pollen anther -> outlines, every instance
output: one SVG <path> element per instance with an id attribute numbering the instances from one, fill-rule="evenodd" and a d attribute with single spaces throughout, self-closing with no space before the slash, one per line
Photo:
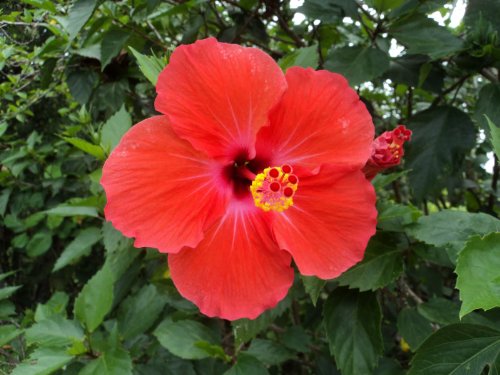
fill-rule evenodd
<path id="1" fill-rule="evenodd" d="M 298 176 L 291 174 L 293 170 L 291 166 L 286 164 L 280 167 L 271 167 L 264 169 L 262 173 L 258 174 L 252 182 L 250 189 L 255 205 L 265 211 L 276 211 L 281 212 L 293 205 L 293 197 L 298 187 Z"/>

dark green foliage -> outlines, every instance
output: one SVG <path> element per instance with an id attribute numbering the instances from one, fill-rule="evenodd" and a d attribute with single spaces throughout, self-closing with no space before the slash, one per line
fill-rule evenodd
<path id="1" fill-rule="evenodd" d="M 306 0 L 295 10 L 288 1 L 32 0 L 4 0 L 0 7 L 0 374 L 119 375 L 264 375 L 268 374 L 417 375 L 499 375 L 500 363 L 500 270 L 498 181 L 500 172 L 493 150 L 500 151 L 500 3 L 496 0 L 469 0 L 463 22 L 452 28 L 449 18 L 456 0 Z M 378 232 L 371 240 L 363 260 L 334 281 L 298 275 L 286 299 L 254 320 L 224 321 L 203 316 L 176 291 L 167 268 L 166 256 L 153 249 L 137 249 L 104 219 L 105 196 L 99 183 L 103 162 L 132 125 L 154 114 L 155 82 L 176 46 L 210 36 L 229 43 L 255 46 L 269 53 L 284 70 L 295 65 L 345 74 L 373 116 L 377 134 L 403 123 L 414 131 L 402 165 L 372 180 L 377 192 Z M 436 11 L 444 16 L 444 25 L 428 17 Z"/>

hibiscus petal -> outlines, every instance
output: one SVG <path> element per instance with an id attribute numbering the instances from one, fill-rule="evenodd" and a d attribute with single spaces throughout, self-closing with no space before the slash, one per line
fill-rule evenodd
<path id="1" fill-rule="evenodd" d="M 197 305 L 202 313 L 211 317 L 215 316 L 230 320 L 245 318 L 254 319 L 265 310 L 273 307 L 285 297 L 294 277 L 293 270 L 290 266 L 291 258 L 287 252 L 279 250 L 272 237 L 270 227 L 266 221 L 266 214 L 257 208 L 239 203 L 235 201 L 223 218 L 208 231 L 203 241 L 194 249 L 185 249 L 177 254 L 169 255 L 169 265 L 172 279 L 178 290 L 183 296 Z"/>
<path id="2" fill-rule="evenodd" d="M 305 275 L 315 276 L 325 279 L 330 279 L 338 276 L 363 258 L 364 252 L 369 239 L 375 232 L 376 226 L 375 192 L 372 186 L 359 170 L 351 171 L 345 168 L 330 166 L 324 166 L 318 174 L 301 179 L 299 186 L 294 197 L 294 205 L 282 213 L 276 215 L 273 225 L 273 230 L 280 248 L 290 252 L 300 272 Z"/>
<path id="3" fill-rule="evenodd" d="M 107 204 L 105 208 L 106 219 L 112 222 L 115 227 L 128 237 L 135 237 L 135 247 L 153 247 L 165 252 L 177 252 L 184 246 L 195 246 L 202 240 L 204 230 L 224 214 L 226 189 L 221 176 L 221 168 L 199 151 L 194 150 L 188 142 L 177 137 L 165 116 L 157 116 L 140 122 L 129 130 L 107 160 L 103 168 L 101 183 L 107 195 Z"/>
<path id="4" fill-rule="evenodd" d="M 182 138 L 189 140 L 195 148 L 204 151 L 213 157 L 233 158 L 239 153 L 246 152 L 252 159 L 255 153 L 255 138 L 257 131 L 268 123 L 268 112 L 278 102 L 286 87 L 286 83 L 283 73 L 271 57 L 258 49 L 217 42 L 213 37 L 188 45 L 179 46 L 173 53 L 169 64 L 160 74 L 156 88 L 158 95 L 155 102 L 155 108 L 168 116 L 176 133 Z"/>
<path id="5" fill-rule="evenodd" d="M 279 104 L 270 114 L 270 127 L 262 128 L 257 137 L 257 154 L 264 159 L 271 160 L 271 166 L 286 163 L 312 170 L 325 163 L 363 167 L 370 155 L 374 132 L 374 128 L 370 114 L 354 90 L 350 88 L 346 79 L 340 75 L 326 71 L 317 71 L 297 67 L 287 69 L 286 77 L 288 88 Z"/>

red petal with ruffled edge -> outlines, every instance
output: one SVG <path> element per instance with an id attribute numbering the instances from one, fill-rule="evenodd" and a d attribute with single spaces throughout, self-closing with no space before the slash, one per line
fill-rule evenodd
<path id="1" fill-rule="evenodd" d="M 329 72 L 295 67 L 287 70 L 286 76 L 288 88 L 278 106 L 270 114 L 270 126 L 262 129 L 258 134 L 256 147 L 258 156 L 271 161 L 269 165 L 280 165 L 287 162 L 295 167 L 303 167 L 312 170 L 325 163 L 333 163 L 337 165 L 364 166 L 371 153 L 371 145 L 374 134 L 374 128 L 370 114 L 354 90 L 350 88 L 346 79 L 340 75 Z"/>
<path id="2" fill-rule="evenodd" d="M 184 246 L 195 246 L 202 240 L 204 230 L 223 215 L 226 205 L 226 194 L 231 193 L 231 188 L 225 185 L 221 175 L 221 167 L 202 153 L 193 149 L 189 142 L 181 139 L 174 133 L 165 116 L 157 116 L 143 121 L 132 127 L 125 135 L 104 164 L 101 183 L 106 193 L 107 203 L 105 210 L 106 219 L 112 222 L 115 227 L 128 237 L 135 237 L 135 247 L 153 247 L 165 252 L 177 252 Z"/>
<path id="3" fill-rule="evenodd" d="M 329 166 L 323 166 L 318 174 L 302 178 L 299 186 L 294 197 L 294 205 L 282 213 L 276 215 L 273 224 L 273 230 L 280 248 L 290 252 L 301 274 L 319 277 L 323 279 L 335 278 L 362 259 L 369 239 L 375 233 L 376 225 L 375 193 L 373 188 L 360 171 L 350 171 L 344 168 Z"/>
<path id="4" fill-rule="evenodd" d="M 294 272 L 290 266 L 291 258 L 288 253 L 279 249 L 274 241 L 264 212 L 257 208 L 250 202 L 234 201 L 223 218 L 208 231 L 203 241 L 194 249 L 185 249 L 177 254 L 169 255 L 169 263 L 172 280 L 179 291 L 183 296 L 197 305 L 202 313 L 211 317 L 215 316 L 230 320 L 245 318 L 254 319 L 265 310 L 273 307 L 286 296 L 288 289 L 293 284 Z"/>
<path id="5" fill-rule="evenodd" d="M 278 102 L 286 88 L 286 83 L 283 73 L 271 57 L 258 49 L 217 42 L 213 37 L 188 45 L 183 45 L 175 49 L 167 66 L 160 74 L 156 88 L 158 95 L 155 102 L 155 108 L 168 116 L 176 133 L 182 138 L 189 140 L 195 148 L 204 151 L 213 157 L 231 158 L 242 152 L 248 152 L 249 158 L 253 158 L 255 151 L 255 138 L 257 131 L 268 123 L 268 112 Z"/>

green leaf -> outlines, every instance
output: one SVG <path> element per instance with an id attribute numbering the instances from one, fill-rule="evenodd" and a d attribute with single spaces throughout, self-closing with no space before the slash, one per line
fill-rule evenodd
<path id="1" fill-rule="evenodd" d="M 117 230 L 113 226 L 111 222 L 104 222 L 102 229 L 103 241 L 107 254 L 111 254 L 111 253 L 127 249 L 131 246 L 131 239 L 125 237 Z"/>
<path id="2" fill-rule="evenodd" d="M 18 329 L 15 325 L 11 325 L 9 324 L 7 325 L 1 325 L 0 328 L 0 347 L 1 347 L 8 343 L 24 332 L 20 329 Z"/>
<path id="3" fill-rule="evenodd" d="M 101 147 L 109 153 L 111 151 L 116 147 L 123 136 L 132 125 L 132 121 L 131 117 L 126 110 L 124 105 L 122 106 L 119 111 L 109 118 L 103 126 L 101 132 Z"/>
<path id="4" fill-rule="evenodd" d="M 363 261 L 345 272 L 341 276 L 336 279 L 340 285 L 345 285 L 351 288 L 357 288 L 361 291 L 374 290 L 378 289 L 387 285 L 397 278 L 403 272 L 403 259 L 401 251 L 394 236 L 383 233 L 371 239 L 366 250 Z"/>
<path id="5" fill-rule="evenodd" d="M 492 29 L 498 33 L 497 35 L 500 35 L 500 5 L 497 0 L 474 0 L 472 1 L 468 1 L 465 15 L 464 19 L 464 23 L 469 27 L 474 28 L 481 24 L 487 22 Z"/>
<path id="6" fill-rule="evenodd" d="M 101 45 L 101 70 L 104 70 L 105 68 L 111 61 L 122 49 L 130 36 L 128 32 L 118 29 L 111 29 L 104 34 Z"/>
<path id="7" fill-rule="evenodd" d="M 35 321 L 40 322 L 45 319 L 48 319 L 56 315 L 66 316 L 66 308 L 69 301 L 69 297 L 65 292 L 56 291 L 45 304 L 38 304 L 35 313 Z"/>
<path id="8" fill-rule="evenodd" d="M 423 216 L 418 220 L 417 224 L 409 229 L 409 233 L 419 240 L 438 247 L 447 246 L 453 250 L 453 259 L 463 247 L 468 238 L 472 235 L 481 234 L 486 234 L 491 232 L 500 231 L 500 221 L 492 216 L 481 213 L 471 213 L 460 211 L 445 210 L 429 215 Z"/>
<path id="9" fill-rule="evenodd" d="M 87 104 L 90 98 L 94 88 L 99 80 L 97 73 L 91 70 L 87 69 L 83 69 L 81 70 L 75 70 L 68 73 L 67 78 L 67 84 L 69 88 L 71 94 L 79 104 L 83 105 Z"/>
<path id="10" fill-rule="evenodd" d="M 443 107 L 436 107 L 419 113 L 411 118 L 407 126 L 413 131 L 413 136 L 408 148 L 406 159 L 406 167 L 412 170 L 409 175 L 416 199 L 421 200 L 429 193 L 439 193 L 446 183 L 448 178 L 459 168 L 465 156 L 474 144 L 475 140 L 474 126 L 468 115 L 454 107 L 445 106 Z"/>
<path id="11" fill-rule="evenodd" d="M 283 71 L 285 71 L 289 68 L 293 66 L 299 66 L 305 68 L 311 67 L 315 70 L 319 63 L 318 47 L 316 44 L 311 46 L 297 49 L 281 58 L 278 63 Z"/>
<path id="12" fill-rule="evenodd" d="M 302 326 L 293 326 L 288 329 L 283 335 L 281 340 L 286 347 L 293 350 L 298 351 L 296 352 L 306 353 L 310 351 L 311 339 Z"/>
<path id="13" fill-rule="evenodd" d="M 430 58 L 424 55 L 405 55 L 391 60 L 389 71 L 386 72 L 385 77 L 390 79 L 394 82 L 406 84 L 407 86 L 420 87 L 427 91 L 431 91 L 435 93 L 441 93 L 443 86 L 445 73 L 441 66 L 437 63 L 429 64 Z M 421 73 L 424 66 L 427 66 L 430 71 L 428 71 L 426 76 L 422 75 Z"/>
<path id="14" fill-rule="evenodd" d="M 90 332 L 93 332 L 102 322 L 104 318 L 111 309 L 113 300 L 113 293 L 114 279 L 112 271 L 107 267 L 105 266 L 95 274 L 86 284 L 75 300 L 74 313 L 78 320 L 85 325 Z"/>
<path id="15" fill-rule="evenodd" d="M 382 12 L 383 12 L 396 8 L 400 6 L 404 3 L 404 0 L 373 0 L 373 5 L 377 11 Z"/>
<path id="16" fill-rule="evenodd" d="M 148 80 L 156 87 L 157 80 L 160 73 L 167 64 L 167 59 L 161 59 L 155 56 L 147 56 L 140 53 L 131 47 L 129 47 L 134 56 L 137 60 L 139 67 L 141 71 Z"/>
<path id="17" fill-rule="evenodd" d="M 396 38 L 399 42 L 407 47 L 409 54 L 428 54 L 432 59 L 436 59 L 453 54 L 463 48 L 463 43 L 459 38 L 455 36 L 446 28 L 438 25 L 435 21 L 420 13 L 411 13 L 410 15 L 402 18 L 390 26 L 389 33 Z"/>
<path id="18" fill-rule="evenodd" d="M 63 137 L 64 140 L 69 143 L 81 150 L 95 157 L 99 160 L 103 160 L 107 157 L 106 156 L 103 150 L 100 146 L 92 144 L 82 139 L 74 137 Z"/>
<path id="19" fill-rule="evenodd" d="M 459 310 L 460 308 L 458 304 L 446 299 L 442 298 L 435 297 L 426 302 L 418 305 L 417 308 L 418 312 L 424 317 L 430 321 L 440 324 L 446 325 L 460 322 L 459 321 Z"/>
<path id="20" fill-rule="evenodd" d="M 343 375 L 371 374 L 376 366 L 383 349 L 381 330 L 381 310 L 375 294 L 366 292 L 360 293 L 340 287 L 331 293 L 325 305 L 323 313 L 326 332 L 330 345 L 330 351 L 334 355 L 337 366 L 341 371 Z"/>
<path id="21" fill-rule="evenodd" d="M 407 375 L 464 375 L 481 374 L 486 365 L 493 362 L 500 351 L 500 332 L 486 327 L 476 325 L 464 324 L 453 324 L 439 330 L 431 336 L 421 345 L 411 363 L 411 368 Z"/>
<path id="22" fill-rule="evenodd" d="M 49 347 L 59 347 L 70 346 L 76 341 L 83 341 L 85 336 L 81 327 L 76 321 L 68 320 L 58 315 L 55 315 L 50 318 L 34 324 L 33 326 L 26 330 L 26 340 L 28 344 L 36 343 L 42 346 Z"/>
<path id="23" fill-rule="evenodd" d="M 52 236 L 50 232 L 46 231 L 41 231 L 34 234 L 31 238 L 26 247 L 26 251 L 29 257 L 36 257 L 42 255 L 50 249 L 52 245 Z"/>
<path id="24" fill-rule="evenodd" d="M 0 215 L 2 218 L 5 214 L 7 206 L 11 193 L 11 189 L 4 189 L 0 195 Z"/>
<path id="25" fill-rule="evenodd" d="M 88 363 L 79 373 L 79 375 L 132 375 L 132 361 L 128 352 L 121 348 L 117 347 L 113 348 L 111 347 L 106 350 L 96 359 Z"/>
<path id="26" fill-rule="evenodd" d="M 148 330 L 155 322 L 164 308 L 166 301 L 158 291 L 154 285 L 146 285 L 134 295 L 130 296 L 120 305 L 120 309 L 118 313 L 118 328 L 125 340 L 136 336 Z"/>
<path id="27" fill-rule="evenodd" d="M 460 311 L 460 318 L 472 311 L 476 309 L 488 310 L 500 306 L 500 232 L 495 232 L 483 237 L 475 236 L 469 239 L 464 248 L 459 254 L 456 271 L 458 277 L 456 286 L 460 293 L 460 298 L 462 305 Z"/>
<path id="28" fill-rule="evenodd" d="M 500 128 L 498 127 L 493 123 L 491 121 L 487 116 L 485 116 L 490 130 L 490 140 L 491 142 L 497 158 L 500 158 Z"/>
<path id="29" fill-rule="evenodd" d="M 209 354 L 204 350 L 196 346 L 195 343 L 203 341 L 215 344 L 217 343 L 217 338 L 209 328 L 198 322 L 190 320 L 183 320 L 175 322 L 167 318 L 157 327 L 154 333 L 161 345 L 180 358 L 189 359 L 200 359 L 209 357 Z"/>
<path id="30" fill-rule="evenodd" d="M 413 351 L 417 350 L 419 346 L 423 343 L 425 339 L 431 335 L 433 331 L 429 321 L 419 314 L 415 308 L 405 308 L 398 315 L 397 323 L 398 331 Z"/>
<path id="31" fill-rule="evenodd" d="M 43 211 L 48 215 L 53 215 L 66 217 L 77 216 L 82 216 L 99 217 L 98 211 L 95 207 L 79 206 L 73 206 L 62 204 L 46 211 Z"/>
<path id="32" fill-rule="evenodd" d="M 94 227 L 90 227 L 81 231 L 75 238 L 64 250 L 57 260 L 53 268 L 52 272 L 57 271 L 65 267 L 70 264 L 76 263 L 81 257 L 86 256 L 90 253 L 92 246 L 99 242 L 101 238 L 101 232 L 99 228 Z"/>
<path id="33" fill-rule="evenodd" d="M 316 306 L 317 301 L 326 283 L 326 280 L 323 280 L 314 276 L 305 276 L 301 275 L 301 279 L 303 283 L 306 292 L 309 296 L 314 306 Z"/>
<path id="34" fill-rule="evenodd" d="M 259 360 L 252 356 L 245 353 L 240 353 L 234 366 L 224 373 L 224 375 L 268 375 L 269 373 L 267 369 Z"/>
<path id="35" fill-rule="evenodd" d="M 49 348 L 42 347 L 37 349 L 22 363 L 17 366 L 10 375 L 49 375 L 61 368 L 73 359 L 73 356 L 67 354 L 65 350 L 61 349 Z"/>
<path id="36" fill-rule="evenodd" d="M 333 72 L 342 74 L 348 79 L 351 86 L 357 85 L 364 82 L 371 80 L 380 76 L 389 68 L 389 56 L 384 52 L 375 47 L 354 46 L 352 47 L 334 48 L 329 54 L 325 62 L 325 68 Z"/>
<path id="37" fill-rule="evenodd" d="M 378 216 L 377 221 L 378 226 L 385 231 L 404 232 L 409 225 L 415 223 L 422 214 L 417 208 L 410 204 L 406 204 L 406 205 L 394 203 L 386 200 L 379 200 L 377 203 Z"/>
<path id="38" fill-rule="evenodd" d="M 356 3 L 352 0 L 305 0 L 303 5 L 297 10 L 312 19 L 317 19 L 329 23 L 336 22 L 342 20 L 345 16 L 356 17 L 357 13 Z"/>
<path id="39" fill-rule="evenodd" d="M 245 353 L 249 354 L 253 356 L 263 363 L 269 365 L 276 365 L 294 357 L 294 354 L 289 350 L 283 346 L 278 343 L 273 341 L 256 338 L 257 339 L 252 340 L 251 344 L 249 348 Z"/>
<path id="40" fill-rule="evenodd" d="M 479 124 L 483 129 L 488 129 L 490 120 L 495 125 L 500 124 L 500 107 L 495 104 L 500 102 L 500 83 L 490 83 L 483 86 L 479 92 L 479 95 L 476 104 L 474 114 L 474 118 Z"/>
<path id="41" fill-rule="evenodd" d="M 69 11 L 68 16 L 67 29 L 71 40 L 75 37 L 90 18 L 97 4 L 97 0 L 77 0 L 73 5 Z"/>
<path id="42" fill-rule="evenodd" d="M 0 301 L 8 298 L 18 290 L 22 286 L 10 286 L 8 287 L 0 288 Z"/>

